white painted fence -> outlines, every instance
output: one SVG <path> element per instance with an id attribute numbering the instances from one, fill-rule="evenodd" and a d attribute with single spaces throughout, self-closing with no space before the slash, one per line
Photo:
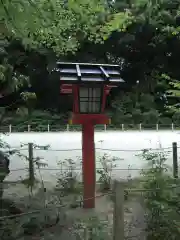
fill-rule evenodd
<path id="1" fill-rule="evenodd" d="M 49 124 L 41 126 L 39 125 L 35 127 L 28 125 L 20 124 L 15 126 L 10 124 L 10 125 L 5 126 L 1 126 L 0 131 L 1 132 L 5 132 L 9 133 L 14 132 L 42 132 L 40 131 L 47 132 L 66 131 L 68 132 L 77 129 L 72 125 L 67 124 L 60 127 L 59 128 L 57 127 L 54 128 L 54 126 Z M 167 124 L 140 124 L 142 123 L 134 125 L 132 124 L 122 124 L 114 126 L 112 125 L 102 125 L 96 128 L 99 130 L 103 131 L 112 130 L 113 128 L 116 129 L 124 131 L 128 130 L 132 130 L 132 129 L 141 131 L 149 129 L 150 130 L 157 130 L 155 131 L 164 130 L 169 130 L 173 131 L 179 129 L 180 129 L 180 125 L 174 124 L 175 123 Z M 39 128 L 41 130 L 38 130 L 38 126 Z M 23 130 L 21 130 L 22 128 L 23 126 Z"/>

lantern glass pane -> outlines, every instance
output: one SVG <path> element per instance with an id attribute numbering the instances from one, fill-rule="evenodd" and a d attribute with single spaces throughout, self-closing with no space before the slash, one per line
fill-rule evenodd
<path id="1" fill-rule="evenodd" d="M 80 89 L 79 96 L 80 94 L 80 98 L 88 98 L 88 88 L 84 87 L 81 87 Z"/>
<path id="2" fill-rule="evenodd" d="M 86 86 L 88 87 L 80 87 L 79 90 L 79 101 L 80 113 L 99 113 L 101 110 L 101 106 L 102 100 L 101 102 L 102 94 L 102 88 L 100 87 L 90 87 Z"/>

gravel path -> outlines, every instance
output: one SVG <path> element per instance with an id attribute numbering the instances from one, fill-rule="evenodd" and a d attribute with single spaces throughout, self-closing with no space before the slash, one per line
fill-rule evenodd
<path id="1" fill-rule="evenodd" d="M 126 221 L 126 216 L 128 220 L 127 227 L 127 234 L 126 232 L 127 239 L 129 238 L 132 240 L 145 240 L 146 238 L 146 234 L 145 230 L 146 226 L 145 219 L 145 212 L 140 202 L 133 200 L 135 201 L 132 201 L 128 202 L 127 206 L 131 211 L 130 215 L 127 217 L 127 213 L 125 213 L 125 219 Z"/>

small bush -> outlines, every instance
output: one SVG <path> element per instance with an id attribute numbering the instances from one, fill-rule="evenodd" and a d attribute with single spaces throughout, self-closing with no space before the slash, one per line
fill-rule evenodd
<path id="1" fill-rule="evenodd" d="M 144 150 L 142 158 L 147 161 L 148 169 L 141 172 L 144 178 L 143 185 L 144 189 L 143 194 L 145 202 L 145 206 L 147 210 L 147 214 L 146 218 L 147 222 L 147 240 L 173 240 L 180 239 L 179 222 L 180 224 L 180 200 L 179 202 L 180 193 L 179 189 L 180 185 L 179 181 L 174 180 L 171 175 L 170 170 L 166 164 L 167 155 L 164 151 L 155 152 Z"/>
<path id="2" fill-rule="evenodd" d="M 97 170 L 97 173 L 101 176 L 99 177 L 100 187 L 100 191 L 104 192 L 105 191 L 109 191 L 111 189 L 112 183 L 112 171 L 116 166 L 116 162 L 118 159 L 119 158 L 109 156 L 109 155 L 105 153 L 104 155 L 99 157 L 98 161 L 100 162 L 101 168 Z"/>
<path id="3" fill-rule="evenodd" d="M 79 181 L 78 177 L 79 177 L 77 172 L 76 170 L 77 166 L 74 160 L 70 159 L 66 159 L 63 161 L 59 161 L 58 164 L 61 168 L 62 169 L 60 173 L 58 173 L 57 178 L 56 190 L 62 191 L 61 192 L 63 196 L 70 194 L 80 194 L 82 190 L 82 185 Z"/>

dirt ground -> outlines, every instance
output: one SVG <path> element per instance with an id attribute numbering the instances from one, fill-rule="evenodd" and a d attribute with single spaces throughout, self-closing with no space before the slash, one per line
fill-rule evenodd
<path id="1" fill-rule="evenodd" d="M 109 196 L 105 195 L 106 196 L 98 197 L 96 199 L 96 205 L 95 209 L 91 210 L 85 210 L 81 207 L 70 209 L 65 207 L 61 212 L 63 216 L 63 219 L 61 219 L 60 224 L 56 225 L 49 229 L 45 229 L 39 236 L 38 232 L 33 238 L 32 235 L 29 239 L 42 239 L 46 240 L 53 239 L 51 240 L 58 239 L 58 240 L 65 239 L 71 240 L 80 239 L 86 239 L 84 238 L 78 238 L 75 232 L 78 228 L 74 228 L 74 224 L 81 222 L 88 222 L 89 218 L 97 217 L 101 222 L 105 222 L 109 229 L 109 230 L 105 229 L 108 233 L 112 230 L 113 220 L 113 203 Z M 141 196 L 133 197 L 128 197 L 128 200 L 124 202 L 124 211 L 125 233 L 125 239 L 138 240 L 146 240 L 145 227 L 146 227 L 145 220 L 145 213 L 141 203 L 143 201 Z M 29 201 L 29 193 L 26 187 L 22 184 L 6 184 L 4 192 L 4 198 L 9 198 L 16 202 L 18 206 L 22 206 Z M 44 204 L 41 197 L 38 189 L 34 190 L 35 199 L 33 204 L 35 209 L 39 209 Z M 49 183 L 45 183 L 46 188 L 50 189 L 46 193 L 46 204 L 52 202 L 52 192 L 53 186 Z M 65 202 L 68 206 L 68 201 L 72 200 L 65 200 Z M 106 239 L 108 240 L 112 239 L 112 236 Z M 62 222 L 63 222 L 63 227 L 60 227 Z M 98 192 L 97 196 L 101 194 Z M 57 206 L 56 203 L 52 203 Z M 101 240 L 100 238 L 97 240 Z M 105 238 L 102 240 L 106 240 Z M 28 237 L 26 239 L 28 240 Z"/>

